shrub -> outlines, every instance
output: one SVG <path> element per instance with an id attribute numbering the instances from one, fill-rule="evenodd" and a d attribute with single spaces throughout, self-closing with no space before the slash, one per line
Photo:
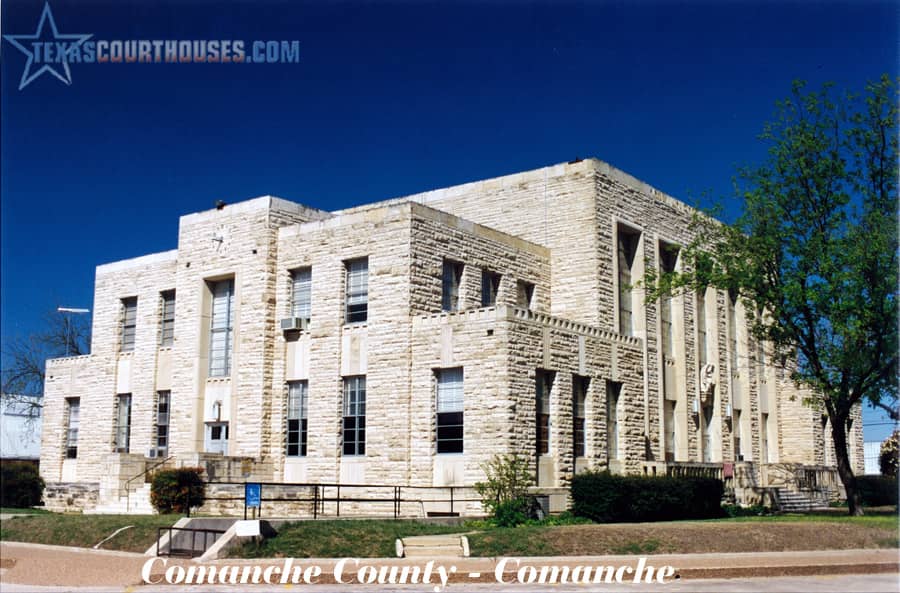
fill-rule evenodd
<path id="1" fill-rule="evenodd" d="M 883 441 L 880 448 L 879 461 L 879 465 L 881 473 L 886 476 L 897 476 L 898 472 L 898 463 L 900 463 L 900 431 L 894 431 L 891 436 Z"/>
<path id="2" fill-rule="evenodd" d="M 205 484 L 202 476 L 203 468 L 184 467 L 176 469 L 159 471 L 154 475 L 151 486 L 151 503 L 159 513 L 185 513 L 189 507 L 200 507 L 205 501 Z"/>
<path id="3" fill-rule="evenodd" d="M 484 507 L 492 517 L 497 507 L 501 504 L 528 497 L 528 489 L 534 482 L 528 466 L 528 459 L 517 454 L 496 454 L 482 467 L 486 477 L 485 481 L 475 483 L 474 488 L 481 498 Z"/>
<path id="4" fill-rule="evenodd" d="M 40 504 L 45 484 L 39 473 L 37 466 L 31 463 L 10 461 L 0 464 L 0 507 L 26 508 Z"/>
<path id="5" fill-rule="evenodd" d="M 761 504 L 746 506 L 746 507 L 739 505 L 728 504 L 722 505 L 722 509 L 725 515 L 729 517 L 742 517 L 763 516 L 772 514 L 771 509 Z"/>
<path id="6" fill-rule="evenodd" d="M 862 476 L 857 476 L 856 481 L 862 504 L 868 506 L 885 506 L 898 504 L 898 477 L 867 475 Z"/>
<path id="7" fill-rule="evenodd" d="M 614 475 L 607 472 L 585 472 L 575 476 L 572 483 L 573 511 L 575 515 L 588 518 L 598 522 L 639 522 L 723 517 L 721 502 L 724 484 L 719 480 L 710 478 L 678 478 L 662 476 L 632 476 Z"/>
<path id="8" fill-rule="evenodd" d="M 533 500 L 531 497 L 522 497 L 502 502 L 493 508 L 492 518 L 491 523 L 498 527 L 512 527 L 526 523 L 529 519 Z"/>

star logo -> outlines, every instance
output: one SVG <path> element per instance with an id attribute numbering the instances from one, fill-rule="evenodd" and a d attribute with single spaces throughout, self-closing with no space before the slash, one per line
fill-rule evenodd
<path id="1" fill-rule="evenodd" d="M 49 3 L 45 3 L 36 31 L 33 35 L 3 35 L 5 39 L 28 57 L 18 89 L 22 89 L 45 72 L 51 74 L 67 85 L 71 85 L 71 75 L 68 61 L 70 53 L 93 35 L 91 34 L 59 34 Z M 51 53 L 45 52 L 42 57 L 40 48 L 49 44 Z M 52 37 L 45 34 L 45 27 L 48 23 Z M 40 68 L 32 72 L 35 62 L 42 63 Z M 62 71 L 58 70 L 61 65 Z"/>

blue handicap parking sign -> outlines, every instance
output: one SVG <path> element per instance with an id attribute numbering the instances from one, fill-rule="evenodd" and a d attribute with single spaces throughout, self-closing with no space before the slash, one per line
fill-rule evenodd
<path id="1" fill-rule="evenodd" d="M 261 507 L 261 484 L 257 483 L 245 483 L 245 500 L 246 506 L 250 508 L 255 507 Z"/>

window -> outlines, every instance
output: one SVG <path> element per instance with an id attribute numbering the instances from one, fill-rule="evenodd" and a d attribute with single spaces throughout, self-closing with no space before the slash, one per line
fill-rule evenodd
<path id="1" fill-rule="evenodd" d="M 117 396 L 116 409 L 116 423 L 114 437 L 114 451 L 118 453 L 128 453 L 130 446 L 131 408 L 131 394 L 121 394 Z"/>
<path id="2" fill-rule="evenodd" d="M 763 463 L 769 463 L 768 440 L 768 414 L 766 413 L 761 414 L 760 439 L 760 443 L 761 459 Z"/>
<path id="3" fill-rule="evenodd" d="M 137 297 L 129 297 L 121 300 L 123 310 L 121 332 L 121 352 L 130 352 L 134 350 L 135 344 L 136 319 L 137 313 Z"/>
<path id="4" fill-rule="evenodd" d="M 728 324 L 728 334 L 730 354 L 731 368 L 732 374 L 738 374 L 738 351 L 737 328 L 737 317 L 736 313 L 737 301 L 737 295 L 735 291 L 729 290 L 727 302 Z"/>
<path id="5" fill-rule="evenodd" d="M 78 439 L 80 419 L 80 398 L 68 398 L 66 400 L 68 411 L 68 420 L 66 438 L 66 458 L 71 459 L 77 458 L 78 446 Z"/>
<path id="6" fill-rule="evenodd" d="M 368 259 L 364 258 L 345 262 L 346 272 L 346 323 L 359 323 L 367 321 L 368 299 Z"/>
<path id="7" fill-rule="evenodd" d="M 706 301 L 706 292 L 705 288 L 701 288 L 696 295 L 696 312 L 695 314 L 698 339 L 697 348 L 698 364 L 701 369 L 708 363 L 707 338 Z"/>
<path id="8" fill-rule="evenodd" d="M 532 305 L 534 289 L 534 284 L 520 280 L 517 283 L 517 307 L 524 309 L 531 309 Z"/>
<path id="9" fill-rule="evenodd" d="M 607 456 L 609 460 L 615 460 L 619 459 L 619 401 L 622 387 L 622 383 L 611 381 L 606 381 L 607 429 Z"/>
<path id="10" fill-rule="evenodd" d="M 460 299 L 459 298 L 459 290 L 464 266 L 460 263 L 448 260 L 444 260 L 442 274 L 442 311 L 455 311 L 459 310 Z"/>
<path id="11" fill-rule="evenodd" d="M 175 310 L 175 290 L 161 292 L 162 307 L 161 322 L 160 347 L 172 347 L 174 340 Z"/>
<path id="12" fill-rule="evenodd" d="M 308 383 L 304 381 L 293 381 L 288 383 L 288 408 L 287 413 L 286 456 L 307 456 L 307 416 L 308 394 Z"/>
<path id="13" fill-rule="evenodd" d="M 345 377 L 344 382 L 343 431 L 343 454 L 349 456 L 365 454 L 366 386 L 366 379 L 364 375 L 354 377 Z"/>
<path id="14" fill-rule="evenodd" d="M 714 409 L 711 405 L 702 407 L 703 421 L 703 462 L 712 462 L 713 434 L 713 419 Z"/>
<path id="15" fill-rule="evenodd" d="M 214 377 L 222 377 L 230 375 L 233 337 L 234 295 L 234 279 L 229 279 L 212 283 L 210 287 L 212 294 L 209 353 L 209 376 Z"/>
<path id="16" fill-rule="evenodd" d="M 662 350 L 664 356 L 671 358 L 674 357 L 674 341 L 672 315 L 672 308 L 673 300 L 672 296 L 667 294 L 662 297 L 659 304 L 660 310 L 660 319 Z M 671 274 L 675 272 L 677 263 L 678 253 L 678 249 L 674 246 L 668 243 L 660 242 L 659 247 L 661 272 L 664 274 Z"/>
<path id="17" fill-rule="evenodd" d="M 165 457 L 168 455 L 169 435 L 169 421 L 170 399 L 171 395 L 170 391 L 166 390 L 157 392 L 156 423 L 156 448 L 158 457 Z"/>
<path id="18" fill-rule="evenodd" d="M 584 457 L 586 454 L 586 405 L 589 382 L 588 378 L 575 375 L 573 378 L 573 430 L 574 452 L 574 457 Z"/>
<path id="19" fill-rule="evenodd" d="M 736 461 L 743 461 L 741 438 L 742 427 L 741 424 L 741 410 L 734 408 L 732 421 L 733 429 L 734 457 Z"/>
<path id="20" fill-rule="evenodd" d="M 481 307 L 490 307 L 496 305 L 497 297 L 499 290 L 501 275 L 485 269 L 482 272 Z"/>
<path id="21" fill-rule="evenodd" d="M 552 389 L 554 374 L 550 371 L 544 371 L 538 370 L 536 376 L 536 446 L 538 455 L 549 454 L 550 422 L 550 396 Z"/>
<path id="22" fill-rule="evenodd" d="M 675 414 L 676 402 L 671 400 L 664 400 L 664 415 L 663 420 L 664 424 L 665 444 L 665 461 L 675 461 L 675 456 L 676 435 L 675 432 Z"/>
<path id="23" fill-rule="evenodd" d="M 311 316 L 311 268 L 304 268 L 295 270 L 291 273 L 292 281 L 291 304 L 291 316 L 297 318 L 304 318 L 309 319 Z"/>
<path id="24" fill-rule="evenodd" d="M 632 273 L 640 237 L 640 233 L 623 227 L 619 225 L 617 233 L 617 253 L 619 310 L 619 332 L 630 337 L 634 333 L 633 316 Z"/>
<path id="25" fill-rule="evenodd" d="M 759 367 L 760 366 L 762 374 L 762 379 L 765 380 L 766 353 L 766 345 L 765 340 L 757 340 L 757 347 L 758 351 L 757 358 Z"/>
<path id="26" fill-rule="evenodd" d="M 463 430 L 464 403 L 463 388 L 463 369 L 458 367 L 453 369 L 443 369 L 437 371 L 436 436 L 437 453 L 462 453 L 464 449 Z"/>

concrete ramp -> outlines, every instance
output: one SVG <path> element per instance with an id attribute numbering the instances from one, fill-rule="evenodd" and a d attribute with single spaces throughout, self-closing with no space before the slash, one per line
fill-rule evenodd
<path id="1" fill-rule="evenodd" d="M 461 558 L 469 556 L 469 544 L 466 536 L 457 534 L 443 535 L 415 536 L 396 539 L 396 552 L 398 557 L 415 558 Z"/>

